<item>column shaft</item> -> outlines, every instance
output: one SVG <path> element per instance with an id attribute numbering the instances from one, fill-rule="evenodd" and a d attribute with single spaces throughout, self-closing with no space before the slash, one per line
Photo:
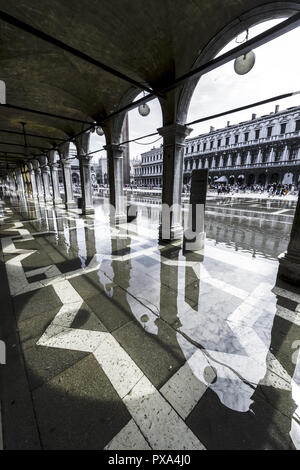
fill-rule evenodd
<path id="1" fill-rule="evenodd" d="M 163 136 L 163 177 L 162 200 L 162 223 L 170 227 L 169 235 L 168 239 L 180 239 L 183 233 L 181 213 L 181 199 L 183 175 L 183 165 L 185 145 L 185 138 L 192 130 L 183 125 L 175 124 L 171 124 L 158 129 L 159 134 Z M 160 235 L 162 238 L 162 225 L 160 228 Z M 164 234 L 163 238 L 165 239 L 166 230 L 163 230 Z"/>
<path id="2" fill-rule="evenodd" d="M 127 220 L 125 209 L 126 211 L 123 190 L 123 148 L 116 144 L 109 144 L 104 147 L 107 151 L 108 170 L 109 176 L 110 197 L 111 213 L 111 222 L 117 224 L 125 222 Z"/>
<path id="3" fill-rule="evenodd" d="M 60 204 L 62 203 L 62 199 L 60 195 L 59 185 L 58 168 L 58 164 L 56 163 L 52 163 L 48 166 L 50 166 L 50 171 L 52 188 L 53 202 L 55 205 Z"/>

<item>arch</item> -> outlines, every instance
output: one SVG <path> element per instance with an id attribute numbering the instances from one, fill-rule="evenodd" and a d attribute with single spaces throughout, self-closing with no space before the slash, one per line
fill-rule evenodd
<path id="1" fill-rule="evenodd" d="M 274 19 L 288 17 L 300 11 L 300 4 L 293 2 L 282 2 L 274 2 L 263 5 L 250 10 L 229 24 L 224 28 L 213 38 L 209 42 L 192 65 L 191 70 L 200 66 L 212 59 L 232 40 L 246 29 L 266 21 Z M 177 117 L 177 122 L 185 125 L 191 100 L 195 89 L 201 77 L 200 77 L 186 82 L 181 89 L 178 100 Z"/>
<path id="2" fill-rule="evenodd" d="M 279 173 L 272 173 L 270 179 L 270 184 L 277 183 L 279 183 L 279 178 L 280 180 Z"/>
<path id="3" fill-rule="evenodd" d="M 247 186 L 250 186 L 254 184 L 255 180 L 255 175 L 252 173 L 251 173 L 247 175 Z"/>
<path id="4" fill-rule="evenodd" d="M 293 184 L 294 180 L 294 174 L 290 171 L 289 171 L 285 173 L 283 177 L 282 184 L 291 185 Z"/>
<path id="5" fill-rule="evenodd" d="M 259 185 L 261 185 L 265 186 L 266 182 L 266 178 L 267 178 L 266 172 L 262 173 L 260 173 L 258 177 L 258 180 L 257 181 Z"/>

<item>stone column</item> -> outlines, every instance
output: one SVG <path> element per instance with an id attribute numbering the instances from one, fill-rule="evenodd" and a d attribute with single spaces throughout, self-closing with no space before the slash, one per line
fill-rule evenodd
<path id="1" fill-rule="evenodd" d="M 79 162 L 80 168 L 80 174 L 82 197 L 82 214 L 94 214 L 93 201 L 93 191 L 91 179 L 91 160 L 92 156 L 88 156 L 89 150 L 90 133 L 88 132 L 81 135 L 76 141 L 77 154 Z"/>
<path id="2" fill-rule="evenodd" d="M 51 179 L 52 188 L 53 200 L 53 204 L 58 205 L 62 203 L 62 199 L 60 195 L 59 184 L 58 170 L 59 166 L 58 161 L 57 163 L 58 157 L 56 151 L 51 151 L 49 155 L 49 163 Z"/>
<path id="3" fill-rule="evenodd" d="M 107 156 L 109 179 L 110 194 L 111 216 L 111 223 L 118 224 L 124 223 L 127 220 L 125 203 L 123 191 L 123 147 L 117 144 L 108 144 L 104 147 L 107 152 Z"/>
<path id="4" fill-rule="evenodd" d="M 185 146 L 185 139 L 190 133 L 192 129 L 178 123 L 167 125 L 158 129 L 158 133 L 163 136 L 163 177 L 162 200 L 162 224 L 159 231 L 161 238 L 166 239 L 180 239 L 183 233 L 181 211 L 181 201 L 183 170 L 183 165 Z M 167 230 L 162 230 L 165 223 L 170 228 Z M 169 236 L 165 235 L 169 230 Z"/>
<path id="5" fill-rule="evenodd" d="M 280 264 L 278 274 L 280 278 L 292 284 L 300 285 L 300 197 L 298 194 L 298 200 L 291 232 L 290 237 L 288 248 L 286 253 L 279 256 L 279 262 Z"/>
<path id="6" fill-rule="evenodd" d="M 34 160 L 34 167 L 37 190 L 37 193 L 39 201 L 42 201 L 44 198 L 44 193 L 42 181 L 41 171 L 39 162 L 36 160 Z"/>
<path id="7" fill-rule="evenodd" d="M 49 170 L 47 157 L 44 156 L 39 158 L 40 163 L 42 179 L 42 181 L 44 189 L 44 194 L 45 202 L 52 202 L 52 198 L 50 193 L 49 180 L 50 173 Z"/>
<path id="8" fill-rule="evenodd" d="M 19 195 L 25 196 L 24 179 L 23 181 L 22 169 L 20 168 L 16 168 L 16 172 L 17 186 L 17 191 Z"/>
<path id="9" fill-rule="evenodd" d="M 76 207 L 76 204 L 73 195 L 72 183 L 71 166 L 71 160 L 68 160 L 69 154 L 69 143 L 65 143 L 60 146 L 60 162 L 61 160 L 63 178 L 65 195 L 65 205 L 66 209 L 71 209 Z"/>
<path id="10" fill-rule="evenodd" d="M 28 162 L 28 169 L 30 176 L 31 185 L 32 189 L 32 196 L 33 198 L 37 198 L 38 196 L 37 190 L 37 186 L 35 174 L 33 164 L 30 162 Z"/>
<path id="11" fill-rule="evenodd" d="M 16 187 L 14 175 L 11 173 L 8 178 L 8 186 L 9 184 L 8 191 L 10 196 L 12 196 L 14 195 L 16 191 Z"/>

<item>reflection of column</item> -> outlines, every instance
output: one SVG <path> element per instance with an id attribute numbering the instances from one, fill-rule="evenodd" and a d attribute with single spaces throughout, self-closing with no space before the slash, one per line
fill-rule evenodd
<path id="1" fill-rule="evenodd" d="M 65 143 L 60 146 L 60 159 L 61 161 L 63 178 L 65 195 L 65 205 L 66 209 L 71 209 L 76 207 L 76 204 L 74 200 L 73 193 L 72 185 L 71 166 L 71 160 L 68 160 L 69 156 L 69 149 L 70 143 Z"/>
<path id="2" fill-rule="evenodd" d="M 59 166 L 57 162 L 58 159 L 57 154 L 55 151 L 51 151 L 49 157 L 49 163 L 51 179 L 52 186 L 53 202 L 55 205 L 60 204 L 62 203 L 62 199 L 60 195 L 58 169 Z"/>
<path id="3" fill-rule="evenodd" d="M 85 233 L 86 248 L 87 258 L 87 264 L 89 263 L 96 253 L 95 235 L 94 224 L 94 218 L 92 222 L 88 227 L 84 227 Z"/>
<path id="4" fill-rule="evenodd" d="M 287 251 L 285 255 L 280 255 L 279 260 L 280 264 L 279 271 L 279 277 L 288 281 L 293 284 L 299 285 L 300 281 L 300 197 L 298 194 L 298 200 L 296 209 L 288 247 Z"/>
<path id="5" fill-rule="evenodd" d="M 77 232 L 77 228 L 76 219 L 71 217 L 68 220 L 68 227 L 70 244 L 73 254 L 74 252 L 74 257 L 77 258 L 79 253 L 78 239 Z"/>
<path id="6" fill-rule="evenodd" d="M 91 170 L 91 160 L 92 156 L 88 156 L 89 150 L 90 132 L 86 132 L 76 139 L 76 143 L 77 153 L 78 158 L 80 167 L 80 174 L 82 197 L 82 214 L 90 214 L 94 213 L 93 204 L 92 193 Z"/>
<path id="7" fill-rule="evenodd" d="M 159 134 L 163 136 L 163 166 L 162 211 L 162 223 L 167 223 L 170 228 L 169 239 L 180 239 L 183 233 L 181 215 L 181 197 L 182 191 L 183 165 L 185 145 L 185 139 L 190 133 L 192 129 L 183 125 L 175 124 L 171 124 L 158 129 Z M 162 225 L 160 228 L 160 236 L 162 236 Z M 173 207 L 172 212 L 170 209 Z"/>
<path id="8" fill-rule="evenodd" d="M 107 160 L 109 172 L 110 201 L 111 207 L 111 223 L 119 224 L 125 222 L 126 220 L 125 204 L 123 194 L 123 149 L 120 145 L 114 144 L 108 144 L 104 147 L 107 152 Z"/>
<path id="9" fill-rule="evenodd" d="M 178 264 L 177 264 L 179 257 L 180 247 L 171 246 L 171 248 L 163 251 L 164 257 L 161 253 L 160 272 L 160 282 L 161 286 L 168 286 L 169 290 L 171 288 L 174 292 L 174 296 L 177 297 L 178 291 Z M 177 302 L 175 302 L 170 309 L 165 297 L 165 290 L 161 288 L 160 293 L 160 318 L 166 322 L 170 325 L 177 323 L 178 327 L 178 317 Z M 169 258 L 172 262 L 172 264 L 165 263 Z M 167 254 L 167 258 L 165 257 Z"/>
<path id="10" fill-rule="evenodd" d="M 208 172 L 207 168 L 202 170 L 194 170 L 192 174 L 192 178 L 189 209 L 188 220 L 188 227 L 184 235 L 184 248 L 188 251 L 192 251 L 203 250 L 205 243 L 204 216 L 208 179 Z"/>
<path id="11" fill-rule="evenodd" d="M 42 156 L 44 157 L 40 157 L 40 163 L 42 176 L 42 180 L 44 189 L 44 192 L 45 202 L 51 202 L 52 200 L 52 198 L 50 194 L 49 181 L 49 169 L 47 159 L 47 157 Z"/>
<path id="12" fill-rule="evenodd" d="M 38 160 L 34 160 L 33 162 L 34 166 L 35 175 L 37 190 L 38 197 L 41 202 L 44 198 L 44 191 L 43 189 L 40 165 Z"/>
<path id="13" fill-rule="evenodd" d="M 17 186 L 17 191 L 19 195 L 25 196 L 24 182 L 21 168 L 16 168 L 16 172 Z"/>
<path id="14" fill-rule="evenodd" d="M 30 176 L 31 185 L 32 189 L 32 196 L 33 198 L 37 198 L 38 194 L 37 193 L 37 186 L 36 181 L 35 174 L 34 170 L 33 165 L 30 161 L 28 164 L 28 169 Z"/>

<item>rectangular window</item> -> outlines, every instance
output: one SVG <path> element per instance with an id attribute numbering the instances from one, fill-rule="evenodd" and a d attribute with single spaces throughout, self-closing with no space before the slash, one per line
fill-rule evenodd
<path id="1" fill-rule="evenodd" d="M 286 131 L 286 123 L 282 123 L 284 124 L 281 124 L 280 129 L 280 134 L 284 134 Z"/>
<path id="2" fill-rule="evenodd" d="M 203 151 L 207 150 L 206 149 L 206 143 L 203 143 Z"/>
<path id="3" fill-rule="evenodd" d="M 210 144 L 210 149 L 214 148 L 213 147 L 213 141 L 211 141 Z"/>
<path id="4" fill-rule="evenodd" d="M 238 140 L 239 136 L 237 135 L 235 135 L 235 144 L 239 143 L 238 142 Z"/>
<path id="5" fill-rule="evenodd" d="M 197 147 L 197 152 L 201 151 L 200 150 L 200 144 L 198 144 Z"/>
<path id="6" fill-rule="evenodd" d="M 260 130 L 256 130 L 255 133 L 255 139 L 258 140 L 260 135 Z"/>
<path id="7" fill-rule="evenodd" d="M 229 144 L 229 137 L 226 137 L 226 146 L 230 145 Z"/>
<path id="8" fill-rule="evenodd" d="M 249 133 L 247 131 L 244 135 L 244 139 L 246 143 L 247 142 L 249 137 Z"/>
<path id="9" fill-rule="evenodd" d="M 296 129 L 294 130 L 299 131 L 300 131 L 300 120 L 297 120 L 296 123 Z"/>
<path id="10" fill-rule="evenodd" d="M 222 146 L 221 145 L 221 139 L 219 139 L 218 142 L 218 147 Z"/>
<path id="11" fill-rule="evenodd" d="M 267 128 L 267 136 L 270 137 L 271 137 L 272 133 L 272 127 L 271 126 Z"/>

